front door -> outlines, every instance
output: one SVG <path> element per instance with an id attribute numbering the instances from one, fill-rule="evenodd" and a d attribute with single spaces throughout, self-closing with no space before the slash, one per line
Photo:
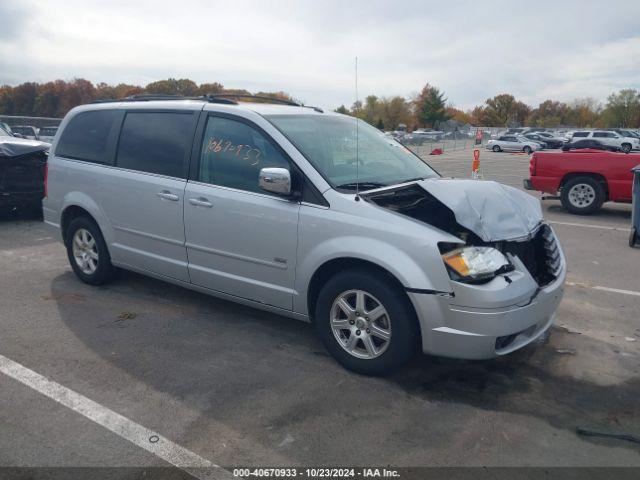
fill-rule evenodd
<path id="1" fill-rule="evenodd" d="M 198 161 L 185 190 L 185 229 L 190 278 L 194 284 L 232 295 L 289 310 L 292 308 L 297 242 L 297 229 L 300 204 L 289 199 L 270 194 L 258 188 L 259 169 L 266 167 L 281 167 L 291 170 L 291 166 L 283 151 L 259 128 L 243 119 L 224 116 L 209 115 L 200 140 L 201 148 Z"/>

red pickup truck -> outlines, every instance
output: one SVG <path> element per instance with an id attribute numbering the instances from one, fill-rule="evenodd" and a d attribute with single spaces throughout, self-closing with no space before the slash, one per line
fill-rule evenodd
<path id="1" fill-rule="evenodd" d="M 585 215 L 593 213 L 599 209 L 605 201 L 630 203 L 632 199 L 632 184 L 633 176 L 631 169 L 640 164 L 640 154 L 628 154 L 590 149 L 582 149 L 563 152 L 533 152 L 530 161 L 530 178 L 524 180 L 524 187 L 529 190 L 535 190 L 555 195 L 559 192 L 562 204 L 570 213 Z"/>

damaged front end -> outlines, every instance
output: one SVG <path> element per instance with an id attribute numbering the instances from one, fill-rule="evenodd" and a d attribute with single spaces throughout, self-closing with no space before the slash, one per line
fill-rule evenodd
<path id="1" fill-rule="evenodd" d="M 451 296 L 409 294 L 420 319 L 424 352 L 432 354 L 473 359 L 487 358 L 511 352 L 531 342 L 549 328 L 562 295 L 562 285 L 566 271 L 563 254 L 552 229 L 544 222 L 538 200 L 516 189 L 493 182 L 472 180 L 430 179 L 389 189 L 380 189 L 362 194 L 363 198 L 381 207 L 424 223 L 456 237 L 460 242 L 439 243 L 438 247 L 451 281 Z"/>
<path id="2" fill-rule="evenodd" d="M 557 278 L 560 270 L 560 251 L 552 231 L 543 221 L 539 202 L 531 196 L 512 188 L 493 182 L 483 182 L 464 180 L 432 179 L 392 189 L 378 191 L 363 195 L 364 198 L 382 207 L 422 222 L 457 237 L 464 243 L 463 247 L 458 243 L 440 243 L 439 248 L 452 279 L 467 283 L 486 283 L 497 275 L 510 272 L 515 268 L 511 258 L 516 257 L 523 264 L 539 286 L 547 285 Z"/>

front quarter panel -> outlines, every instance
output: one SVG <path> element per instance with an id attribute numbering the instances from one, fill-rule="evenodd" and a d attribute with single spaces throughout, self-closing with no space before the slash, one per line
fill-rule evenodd
<path id="1" fill-rule="evenodd" d="M 298 265 L 296 275 L 296 296 L 294 300 L 294 311 L 307 314 L 307 290 L 314 273 L 326 262 L 340 258 L 358 259 L 370 262 L 390 272 L 406 288 L 451 292 L 451 284 L 437 246 L 438 242 L 460 241 L 446 233 L 416 221 L 405 218 L 364 201 L 355 202 L 352 198 L 330 201 L 332 208 L 322 208 L 306 205 L 301 207 L 299 224 Z M 333 209 L 336 203 L 342 204 L 343 208 Z M 354 205 L 343 205 L 349 201 Z"/>

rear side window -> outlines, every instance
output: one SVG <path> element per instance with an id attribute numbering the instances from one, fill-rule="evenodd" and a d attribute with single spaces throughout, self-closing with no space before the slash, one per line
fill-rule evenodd
<path id="1" fill-rule="evenodd" d="M 187 157 L 191 147 L 194 122 L 193 112 L 128 112 L 124 121 L 118 145 L 116 165 L 122 168 L 180 178 L 186 178 L 186 171 Z"/>
<path id="2" fill-rule="evenodd" d="M 596 138 L 603 138 L 607 137 L 607 133 L 605 132 L 594 132 L 593 137 Z"/>
<path id="3" fill-rule="evenodd" d="M 95 111 L 81 112 L 73 117 L 62 132 L 55 154 L 59 156 L 91 162 L 105 164 L 112 164 L 112 159 L 109 154 L 109 138 L 118 125 L 119 113 L 115 110 L 97 110 Z"/>
<path id="4" fill-rule="evenodd" d="M 259 131 L 243 122 L 220 117 L 209 117 L 203 139 L 199 169 L 197 179 L 202 182 L 222 186 L 243 190 L 268 194 L 258 186 L 259 170 L 266 167 L 278 167 L 290 170 L 289 162 L 277 148 Z"/>
<path id="5" fill-rule="evenodd" d="M 577 138 L 583 137 L 581 138 L 588 137 L 589 133 L 590 132 L 575 132 L 573 135 L 574 138 L 579 137 Z"/>

